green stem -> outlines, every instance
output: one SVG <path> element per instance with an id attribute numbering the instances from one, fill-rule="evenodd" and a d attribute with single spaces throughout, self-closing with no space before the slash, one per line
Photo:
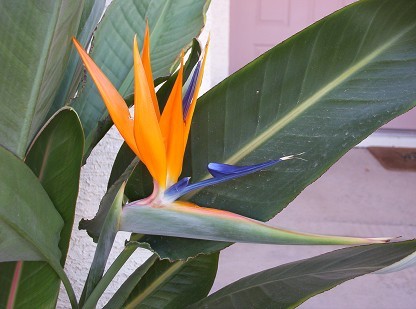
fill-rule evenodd
<path id="1" fill-rule="evenodd" d="M 96 305 L 99 299 L 120 269 L 127 261 L 137 248 L 137 245 L 131 245 L 126 246 L 116 259 L 111 265 L 107 271 L 98 283 L 90 295 L 86 300 L 83 308 L 95 308 Z"/>
<path id="2" fill-rule="evenodd" d="M 74 309 L 78 309 L 78 304 L 76 296 L 72 286 L 66 274 L 60 264 L 55 265 L 55 262 L 54 265 L 50 264 L 60 278 L 65 288 L 72 307 Z"/>
<path id="3" fill-rule="evenodd" d="M 129 276 L 126 280 L 116 292 L 110 300 L 104 307 L 104 309 L 114 309 L 124 307 L 126 301 L 136 286 L 141 279 L 153 265 L 158 259 L 158 255 L 154 254 L 151 256 Z"/>

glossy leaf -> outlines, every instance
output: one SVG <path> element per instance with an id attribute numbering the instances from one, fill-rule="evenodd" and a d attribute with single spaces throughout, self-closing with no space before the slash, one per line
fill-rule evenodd
<path id="1" fill-rule="evenodd" d="M 294 308 L 317 294 L 324 292 L 346 281 L 375 271 L 392 264 L 416 251 L 416 240 L 379 245 L 372 245 L 348 248 L 335 251 L 311 258 L 286 264 L 245 277 L 231 284 L 193 305 L 188 308 L 213 308 L 217 309 L 224 308 L 230 309 L 235 308 Z"/>
<path id="2" fill-rule="evenodd" d="M 189 203 L 177 202 L 167 205 L 153 206 L 133 203 L 124 206 L 121 216 L 119 226 L 120 230 L 134 233 L 155 235 L 172 236 L 186 238 L 233 242 L 238 242 L 272 244 L 292 244 L 296 245 L 309 244 L 314 245 L 318 244 L 323 245 L 350 245 L 359 244 L 382 243 L 389 241 L 391 238 L 362 238 L 352 237 L 330 236 L 302 233 L 269 226 L 263 223 L 232 213 L 215 209 L 203 208 Z"/>
<path id="3" fill-rule="evenodd" d="M 207 174 L 205 167 L 209 162 L 220 162 L 230 164 L 243 164 L 275 158 L 274 153 L 291 154 L 305 152 L 302 157 L 307 161 L 292 161 L 267 171 L 233 182 L 208 188 L 191 198 L 197 204 L 222 208 L 261 220 L 268 220 L 281 210 L 309 184 L 315 180 L 352 147 L 384 123 L 416 105 L 416 19 L 416 3 L 407 1 L 369 1 L 358 2 L 327 17 L 269 51 L 207 93 L 198 103 L 192 131 L 192 174 L 194 181 L 205 178 Z"/>
<path id="4" fill-rule="evenodd" d="M 26 158 L 26 163 L 37 177 L 64 221 L 64 226 L 60 234 L 59 247 L 61 251 L 61 265 L 64 266 L 74 219 L 75 207 L 78 191 L 81 162 L 83 151 L 83 133 L 77 114 L 71 109 L 63 109 L 50 120 L 40 132 L 30 149 Z M 17 291 L 14 304 L 14 308 L 31 308 L 35 307 L 54 308 L 59 293 L 60 279 L 52 268 L 45 262 L 20 262 L 20 266 L 13 261 L 8 263 L 0 263 L 0 273 L 14 273 L 15 267 L 20 267 L 20 275 L 17 284 Z M 3 277 L 6 282 L 0 284 L 0 290 L 10 290 L 11 276 L 10 281 Z M 7 300 L 8 295 L 1 295 L 0 304 Z"/>
<path id="5" fill-rule="evenodd" d="M 60 233 L 63 225 L 63 221 L 47 194 L 32 171 L 21 160 L 4 148 L 0 146 L 0 172 L 2 176 L 0 179 L 2 191 L 0 195 L 1 204 L 0 211 L 0 262 L 5 262 L 21 260 L 30 261 L 47 261 L 55 265 L 59 263 L 61 253 L 58 247 Z M 21 273 L 21 265 L 18 265 L 17 273 L 15 267 L 8 267 L 2 274 L 1 284 L 7 292 L 2 294 L 1 304 L 12 303 L 16 300 L 15 296 L 10 298 L 9 295 L 16 295 L 16 290 L 11 288 L 18 278 L 19 269 Z M 12 277 L 4 278 L 5 273 Z M 12 263 L 2 264 L 8 266 Z"/>
<path id="6" fill-rule="evenodd" d="M 82 8 L 77 1 L 57 0 L 47 0 L 40 2 L 23 2 L 11 0 L 5 0 L 0 3 L 0 54 L 0 66 L 2 70 L 0 85 L 1 108 L 0 113 L 0 144 L 14 153 L 19 157 L 23 158 L 29 144 L 39 129 L 43 124 L 65 70 L 71 46 L 70 37 L 76 33 L 78 26 Z"/>
<path id="7" fill-rule="evenodd" d="M 136 285 L 125 303 L 120 303 L 127 308 L 135 308 L 139 307 L 148 308 L 183 308 L 206 296 L 211 288 L 216 274 L 218 263 L 218 253 L 210 255 L 202 255 L 188 261 L 182 261 L 170 262 L 166 260 L 157 260 Z M 120 308 L 115 306 L 106 306 L 106 308 Z"/>
<path id="8" fill-rule="evenodd" d="M 153 79 L 168 75 L 173 64 L 180 51 L 190 45 L 192 38 L 198 35 L 203 25 L 206 8 L 206 0 L 155 1 L 115 0 L 109 7 L 95 34 L 94 41 L 94 47 L 91 53 L 92 58 L 110 79 L 123 97 L 130 95 L 133 91 L 133 83 L 132 58 L 131 54 L 133 37 L 137 33 L 140 47 L 142 47 L 142 43 L 146 20 L 148 20 L 150 30 Z M 103 125 L 107 116 L 106 109 L 92 81 L 88 76 L 86 84 L 80 89 L 80 96 L 72 104 L 80 115 L 86 135 L 87 145 L 86 153 L 88 154 L 91 149 L 101 138 L 109 128 Z"/>
<path id="9" fill-rule="evenodd" d="M 34 261 L 47 260 L 57 260 L 59 261 L 61 254 L 58 248 L 59 236 L 63 225 L 63 221 L 47 194 L 32 171 L 20 160 L 10 152 L 1 146 L 0 151 L 0 173 L 2 176 L 0 180 L 2 192 L 0 195 L 1 204 L 0 213 L 0 262 L 22 260 Z"/>
<path id="10" fill-rule="evenodd" d="M 184 161 L 194 182 L 207 178 L 206 166 L 210 162 L 245 165 L 266 161 L 280 156 L 305 152 L 302 157 L 307 161 L 291 161 L 271 169 L 202 190 L 194 195 L 188 195 L 187 199 L 201 206 L 223 209 L 266 222 L 283 209 L 307 186 L 319 177 L 346 152 L 386 122 L 413 107 L 416 103 L 416 17 L 416 3 L 409 1 L 366 0 L 358 2 L 325 18 L 267 52 L 208 92 L 198 101 L 192 126 L 190 151 Z M 222 245 L 210 242 L 205 245 L 201 242 L 149 236 L 147 240 L 158 253 L 166 257 L 180 257 L 193 256 L 201 252 L 208 253 L 218 249 Z M 180 245 L 183 251 L 173 250 Z"/>
<path id="11" fill-rule="evenodd" d="M 83 66 L 74 47 L 71 51 L 67 67 L 64 76 L 54 100 L 53 104 L 49 111 L 48 115 L 52 115 L 58 109 L 65 105 L 69 105 L 71 100 L 75 95 L 78 85 L 81 81 L 83 70 Z M 84 46 L 88 44 L 92 38 L 93 32 L 104 11 L 106 0 L 84 0 L 84 6 L 78 31 L 77 37 L 80 43 Z"/>
<path id="12" fill-rule="evenodd" d="M 83 136 L 83 132 L 80 121 L 75 111 L 71 108 L 63 108 L 58 112 L 46 123 L 44 128 L 40 132 L 31 146 L 25 159 L 26 164 L 30 167 L 41 183 L 59 213 L 64 221 L 64 226 L 60 236 L 61 237 L 59 247 L 62 253 L 61 264 L 64 265 L 70 239 L 74 218 L 76 202 L 79 188 L 79 182 L 84 140 Z"/>

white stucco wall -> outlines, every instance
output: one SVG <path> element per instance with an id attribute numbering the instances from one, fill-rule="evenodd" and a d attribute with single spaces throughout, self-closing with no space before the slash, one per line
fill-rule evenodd
<path id="1" fill-rule="evenodd" d="M 80 189 L 69 253 L 65 269 L 79 299 L 96 247 L 85 231 L 78 230 L 78 224 L 81 219 L 94 217 L 101 199 L 105 192 L 108 179 L 114 159 L 122 142 L 119 133 L 113 128 L 94 150 L 81 172 Z M 229 2 L 230 0 L 212 0 L 207 16 L 206 27 L 201 35 L 201 43 L 205 43 L 209 32 L 211 36 L 211 41 L 201 93 L 206 91 L 226 77 L 228 73 Z M 115 291 L 135 268 L 142 263 L 150 256 L 149 252 L 143 249 L 138 249 L 119 274 L 103 296 L 99 304 L 101 308 Z M 110 264 L 122 249 L 125 241 L 128 237 L 128 233 L 119 233 L 109 260 Z M 58 308 L 67 308 L 71 307 L 65 292 L 62 287 L 58 303 Z"/>

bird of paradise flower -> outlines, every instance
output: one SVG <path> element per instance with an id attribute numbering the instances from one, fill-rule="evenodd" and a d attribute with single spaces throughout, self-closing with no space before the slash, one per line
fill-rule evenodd
<path id="1" fill-rule="evenodd" d="M 113 122 L 129 147 L 145 165 L 153 178 L 154 184 L 154 191 L 149 197 L 126 204 L 123 208 L 119 229 L 125 231 L 146 234 L 234 242 L 245 242 L 279 244 L 363 244 L 388 242 L 391 238 L 363 238 L 319 235 L 295 232 L 265 225 L 261 222 L 227 211 L 203 207 L 178 199 L 189 192 L 250 174 L 295 157 L 292 155 L 249 166 L 236 166 L 218 163 L 208 163 L 208 170 L 213 177 L 196 183 L 190 183 L 190 176 L 178 180 L 181 173 L 186 145 L 201 83 L 208 49 L 208 43 L 193 71 L 189 84 L 183 96 L 183 51 L 180 58 L 181 62 L 175 83 L 162 113 L 160 112 L 154 86 L 151 67 L 149 30 L 146 25 L 142 53 L 140 57 L 136 36 L 133 41 L 134 77 L 134 117 L 131 117 L 129 110 L 123 98 L 109 80 L 75 39 L 72 39 L 84 64 L 96 85 Z"/>

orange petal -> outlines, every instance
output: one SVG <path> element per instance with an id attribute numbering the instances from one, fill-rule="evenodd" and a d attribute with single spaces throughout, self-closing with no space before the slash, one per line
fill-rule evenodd
<path id="1" fill-rule="evenodd" d="M 134 66 L 134 137 L 143 162 L 147 167 L 150 173 L 163 190 L 166 185 L 166 153 L 165 146 L 154 107 L 152 102 L 151 95 L 143 64 L 140 58 L 136 36 L 135 35 L 133 48 Z"/>
<path id="2" fill-rule="evenodd" d="M 182 103 L 182 93 L 183 71 L 183 51 L 181 57 L 181 66 L 176 80 L 161 117 L 160 122 L 160 127 L 164 138 L 167 151 L 167 171 L 168 175 L 167 186 L 173 185 L 177 180 L 181 173 L 185 146 L 184 143 L 184 125 Z"/>
<path id="3" fill-rule="evenodd" d="M 210 38 L 208 36 L 208 40 L 205 47 L 204 52 L 203 59 L 200 70 L 193 97 L 192 101 L 190 105 L 188 113 L 186 117 L 185 124 L 184 138 L 185 148 L 186 146 L 189 135 L 190 128 L 195 107 L 198 96 L 198 94 L 202 81 L 206 59 L 206 57 L 208 50 Z"/>
<path id="4" fill-rule="evenodd" d="M 160 112 L 158 103 L 155 91 L 152 73 L 151 67 L 150 50 L 150 45 L 149 30 L 148 23 L 146 20 L 146 25 L 142 54 L 142 61 L 148 84 L 149 84 L 149 88 L 155 112 L 158 120 L 160 119 Z"/>
<path id="5" fill-rule="evenodd" d="M 130 116 L 128 108 L 123 98 L 109 80 L 86 52 L 75 38 L 73 38 L 73 42 L 85 66 L 89 72 L 105 104 L 111 118 L 123 138 L 136 155 L 139 155 L 133 132 L 133 121 Z"/>

